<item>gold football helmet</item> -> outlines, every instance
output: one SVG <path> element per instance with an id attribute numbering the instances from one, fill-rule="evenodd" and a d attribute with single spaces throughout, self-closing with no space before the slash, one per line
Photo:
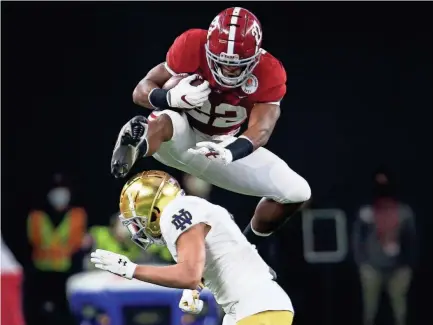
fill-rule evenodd
<path id="1" fill-rule="evenodd" d="M 138 245 L 145 250 L 152 244 L 165 245 L 165 242 L 161 235 L 160 222 L 160 217 L 165 207 L 177 196 L 186 194 L 181 188 L 177 180 L 168 174 L 161 171 L 152 170 L 140 173 L 132 177 L 124 186 L 121 192 L 120 201 L 120 210 L 121 214 L 119 217 L 123 224 L 129 231 L 132 235 L 131 239 Z"/>

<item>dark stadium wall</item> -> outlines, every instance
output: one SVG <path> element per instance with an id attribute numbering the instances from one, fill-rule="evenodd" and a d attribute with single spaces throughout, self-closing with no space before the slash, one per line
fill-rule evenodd
<path id="1" fill-rule="evenodd" d="M 387 164 L 398 176 L 399 196 L 415 210 L 422 251 L 415 284 L 417 298 L 431 281 L 432 179 L 431 121 L 432 117 L 432 34 L 431 3 L 311 2 L 263 3 L 241 2 L 256 14 L 263 24 L 264 38 L 263 47 L 283 62 L 288 74 L 287 95 L 282 103 L 282 114 L 268 147 L 311 183 L 314 208 L 343 208 L 351 225 L 358 206 L 369 201 L 371 173 L 380 164 Z M 77 186 L 79 202 L 88 208 L 91 223 L 104 223 L 117 208 L 118 195 L 123 183 L 110 175 L 110 158 L 119 128 L 132 116 L 150 112 L 132 104 L 132 90 L 151 67 L 165 60 L 165 53 L 176 36 L 190 28 L 206 28 L 214 15 L 230 2 L 200 3 L 130 2 L 126 3 L 44 2 L 2 2 L 2 232 L 11 249 L 24 256 L 25 218 L 28 210 L 44 198 L 51 174 L 62 170 L 72 175 Z M 295 220 L 278 236 L 280 258 L 291 272 L 281 280 L 298 295 L 294 300 L 301 306 L 297 324 L 321 324 L 319 315 L 313 312 L 322 302 L 320 277 L 324 276 L 325 266 L 307 267 L 302 257 L 299 220 Z M 349 257 L 347 261 L 333 270 L 335 287 L 334 323 L 360 324 L 359 298 L 350 298 L 358 295 L 355 269 Z M 211 199 L 232 211 L 241 227 L 246 225 L 258 200 L 216 189 Z M 410 309 L 414 325 L 419 317 L 431 317 L 426 304 L 420 301 Z M 178 177 L 179 173 L 148 159 L 135 168 L 162 168 Z"/>

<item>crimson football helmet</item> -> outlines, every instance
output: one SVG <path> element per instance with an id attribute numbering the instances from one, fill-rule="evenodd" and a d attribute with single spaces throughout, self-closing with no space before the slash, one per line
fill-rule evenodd
<path id="1" fill-rule="evenodd" d="M 235 88 L 241 86 L 248 78 L 256 66 L 259 62 L 261 52 L 262 34 L 262 30 L 261 25 L 257 18 L 248 10 L 239 7 L 235 7 L 224 10 L 214 18 L 208 30 L 207 39 L 205 46 L 208 64 L 213 76 L 217 83 L 224 87 L 231 88 Z M 234 69 L 237 74 L 230 74 Z"/>

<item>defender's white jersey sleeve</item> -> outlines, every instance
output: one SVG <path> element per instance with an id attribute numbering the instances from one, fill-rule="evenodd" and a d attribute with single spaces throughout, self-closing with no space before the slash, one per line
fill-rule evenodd
<path id="1" fill-rule="evenodd" d="M 195 225 L 202 223 L 209 224 L 209 216 L 210 212 L 208 203 L 204 200 L 198 197 L 190 196 L 181 196 L 172 201 L 164 210 L 161 216 L 160 222 L 161 232 L 169 250 L 175 260 L 177 260 L 176 242 L 180 235 Z"/>

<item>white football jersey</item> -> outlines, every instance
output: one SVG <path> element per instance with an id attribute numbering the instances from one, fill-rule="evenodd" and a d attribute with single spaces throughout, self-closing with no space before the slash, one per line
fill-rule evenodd
<path id="1" fill-rule="evenodd" d="M 179 236 L 193 226 L 200 223 L 208 224 L 211 228 L 205 239 L 206 259 L 203 277 L 205 285 L 213 294 L 218 304 L 220 304 L 226 313 L 233 317 L 236 321 L 257 313 L 269 310 L 287 310 L 293 312 L 293 307 L 290 299 L 281 287 L 273 280 L 269 271 L 269 267 L 260 256 L 254 246 L 250 244 L 234 221 L 232 215 L 225 209 L 219 205 L 215 205 L 201 198 L 192 196 L 180 196 L 169 203 L 162 213 L 160 221 L 162 235 L 173 258 L 177 261 L 176 243 Z"/>

